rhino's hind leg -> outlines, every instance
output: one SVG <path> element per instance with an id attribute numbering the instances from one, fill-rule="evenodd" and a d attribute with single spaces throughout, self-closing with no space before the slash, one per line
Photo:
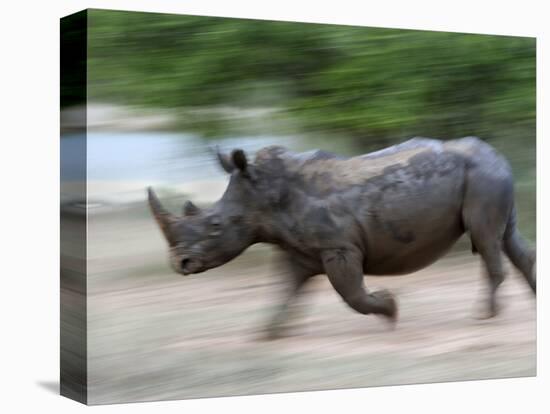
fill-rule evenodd
<path id="1" fill-rule="evenodd" d="M 505 273 L 504 274 L 500 244 L 485 247 L 480 253 L 483 259 L 485 266 L 485 270 L 489 280 L 488 314 L 481 316 L 483 317 L 495 317 L 498 313 L 498 305 L 496 297 L 496 293 L 498 288 L 504 279 Z"/>
<path id="2" fill-rule="evenodd" d="M 484 319 L 496 316 L 498 312 L 498 305 L 496 297 L 497 291 L 503 281 L 505 276 L 502 259 L 502 238 L 497 230 L 492 230 L 486 225 L 487 221 L 483 223 L 477 223 L 470 228 L 470 235 L 472 239 L 472 244 L 481 257 L 485 268 L 485 272 L 489 283 L 489 287 L 487 311 L 482 313 L 479 318 Z"/>
<path id="3" fill-rule="evenodd" d="M 489 283 L 488 306 L 488 313 L 483 313 L 482 318 L 494 317 L 498 312 L 498 306 L 496 296 L 497 291 L 505 276 L 502 259 L 502 250 L 504 233 L 513 201 L 509 183 L 483 174 L 478 174 L 469 183 L 463 208 L 463 220 L 466 229 L 470 234 L 472 244 L 481 257 L 484 264 Z"/>
<path id="4" fill-rule="evenodd" d="M 363 264 L 362 256 L 357 252 L 346 249 L 335 249 L 323 252 L 322 258 L 326 273 L 332 285 L 346 303 L 353 309 L 362 314 L 376 314 L 383 315 L 393 320 L 397 318 L 397 304 L 392 294 L 385 290 L 373 293 L 369 293 L 364 285 Z"/>

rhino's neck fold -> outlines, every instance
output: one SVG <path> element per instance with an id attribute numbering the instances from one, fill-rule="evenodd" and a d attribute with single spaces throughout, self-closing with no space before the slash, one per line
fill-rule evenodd
<path id="1" fill-rule="evenodd" d="M 285 249 L 289 247 L 299 248 L 300 246 L 298 234 L 299 234 L 299 224 L 294 222 L 289 222 L 289 216 L 282 214 L 271 214 L 267 215 L 264 215 L 256 221 L 257 225 L 255 233 L 255 242 L 273 244 Z"/>

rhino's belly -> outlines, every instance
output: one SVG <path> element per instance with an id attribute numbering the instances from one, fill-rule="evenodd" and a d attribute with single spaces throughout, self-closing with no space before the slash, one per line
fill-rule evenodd
<path id="1" fill-rule="evenodd" d="M 413 272 L 431 264 L 447 252 L 463 233 L 462 214 L 463 178 L 462 169 L 449 170 L 445 175 L 434 166 L 427 176 L 417 179 L 405 171 L 401 176 L 387 178 L 388 182 L 393 185 L 373 193 L 364 198 L 364 212 L 359 213 L 363 220 L 365 232 L 365 274 L 403 274 Z"/>
<path id="2" fill-rule="evenodd" d="M 397 243 L 392 244 L 389 249 L 373 249 L 365 259 L 364 268 L 364 273 L 374 275 L 401 275 L 417 271 L 433 263 L 444 255 L 453 246 L 463 233 L 461 226 L 457 225 L 433 238 L 415 241 L 410 244 L 406 244 L 400 245 Z"/>

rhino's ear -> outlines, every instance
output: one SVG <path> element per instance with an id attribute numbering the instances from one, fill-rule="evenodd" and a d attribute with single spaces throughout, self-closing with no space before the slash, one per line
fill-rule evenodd
<path id="1" fill-rule="evenodd" d="M 199 214 L 200 210 L 199 208 L 190 201 L 186 201 L 184 204 L 183 208 L 183 212 L 184 216 L 191 216 Z"/>
<path id="2" fill-rule="evenodd" d="M 231 159 L 228 155 L 221 153 L 218 147 L 216 147 L 215 150 L 216 155 L 220 164 L 224 170 L 225 171 L 229 174 L 231 174 L 235 167 Z"/>
<path id="3" fill-rule="evenodd" d="M 239 149 L 235 149 L 237 150 L 233 150 L 232 155 L 231 155 L 233 163 L 237 168 L 243 172 L 245 172 L 248 164 L 246 156 L 243 150 Z"/>

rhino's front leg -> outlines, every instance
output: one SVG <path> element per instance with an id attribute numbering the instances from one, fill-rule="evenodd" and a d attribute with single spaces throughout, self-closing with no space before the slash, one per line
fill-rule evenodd
<path id="1" fill-rule="evenodd" d="M 364 285 L 363 264 L 363 257 L 360 252 L 352 248 L 327 250 L 322 253 L 322 260 L 327 275 L 332 285 L 335 289 L 349 306 L 356 311 L 362 314 L 378 314 L 383 315 L 393 320 L 397 318 L 397 304 L 392 294 L 385 290 L 369 293 Z"/>
<path id="2" fill-rule="evenodd" d="M 319 273 L 310 264 L 296 256 L 286 253 L 282 263 L 278 263 L 278 265 L 283 265 L 287 273 L 287 279 L 283 299 L 277 309 L 274 316 L 267 327 L 267 339 L 275 339 L 282 336 L 284 329 L 284 324 L 288 318 L 289 312 L 289 308 L 296 297 L 300 292 L 307 281 L 313 276 Z"/>

